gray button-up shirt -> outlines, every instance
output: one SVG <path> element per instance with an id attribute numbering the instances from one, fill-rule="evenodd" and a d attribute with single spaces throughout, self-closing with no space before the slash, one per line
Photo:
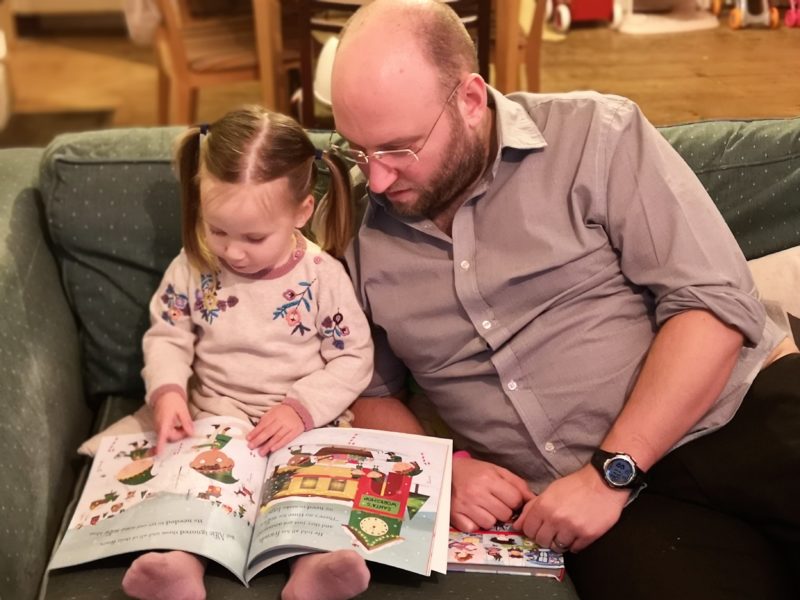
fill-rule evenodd
<path id="1" fill-rule="evenodd" d="M 522 475 L 537 492 L 556 477 L 566 475 L 587 462 L 624 405 L 657 329 L 670 317 L 688 309 L 705 308 L 743 333 L 746 341 L 736 368 L 714 408 L 685 437 L 681 443 L 719 427 L 731 418 L 765 358 L 783 336 L 766 317 L 742 254 L 715 206 L 689 167 L 629 100 L 594 93 L 501 95 L 492 89 L 499 152 L 488 176 L 478 183 L 455 215 L 450 237 L 428 220 L 397 217 L 388 211 L 382 197 L 371 196 L 362 226 L 347 258 L 358 296 L 375 329 L 376 373 L 364 395 L 388 395 L 402 390 L 409 370 L 451 428 L 464 438 L 470 451 Z"/>

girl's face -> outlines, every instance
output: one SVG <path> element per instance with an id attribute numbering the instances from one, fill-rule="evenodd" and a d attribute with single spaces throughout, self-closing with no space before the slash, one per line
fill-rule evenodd
<path id="1" fill-rule="evenodd" d="M 262 184 L 233 184 L 221 182 L 205 174 L 200 181 L 201 212 L 206 243 L 211 252 L 234 271 L 244 274 L 254 274 L 267 269 L 271 269 L 287 261 L 295 246 L 294 231 L 304 225 L 313 212 L 313 197 L 309 196 L 299 204 L 291 199 L 287 178 L 282 178 Z"/>

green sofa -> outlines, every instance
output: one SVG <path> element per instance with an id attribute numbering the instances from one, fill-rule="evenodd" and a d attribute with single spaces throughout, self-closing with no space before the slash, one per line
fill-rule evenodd
<path id="1" fill-rule="evenodd" d="M 50 554 L 68 518 L 88 462 L 75 454 L 76 447 L 93 432 L 140 405 L 142 395 L 140 338 L 147 324 L 147 303 L 163 269 L 179 249 L 179 195 L 170 164 L 171 144 L 177 128 L 144 128 L 70 134 L 57 137 L 46 149 L 0 149 L 0 231 L 5 241 L 0 258 L 0 276 L 7 301 L 0 317 L 0 381 L 5 416 L 0 424 L 0 464 L 5 479 L 0 486 L 0 600 L 26 600 L 32 598 L 123 598 L 119 583 L 130 555 L 71 569 L 45 572 Z M 717 203 L 749 259 L 800 245 L 800 119 L 704 122 L 666 128 L 661 131 L 693 167 Z M 425 578 L 394 570 L 377 568 L 365 598 L 576 598 L 571 583 L 540 578 L 462 574 Z M 211 565 L 207 579 L 209 598 L 277 598 L 287 575 L 283 566 L 257 577 L 249 590 L 222 569 Z M 321 133 L 314 136 L 322 144 L 329 136 Z"/>

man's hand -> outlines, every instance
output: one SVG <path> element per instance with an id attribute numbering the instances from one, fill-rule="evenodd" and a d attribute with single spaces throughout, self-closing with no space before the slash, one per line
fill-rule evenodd
<path id="1" fill-rule="evenodd" d="M 258 449 L 258 453 L 263 456 L 284 446 L 305 430 L 304 424 L 298 413 L 289 405 L 282 404 L 272 408 L 263 415 L 254 429 L 247 434 L 248 445 L 249 449 Z"/>
<path id="2" fill-rule="evenodd" d="M 156 455 L 161 453 L 165 443 L 177 441 L 193 434 L 193 422 L 185 398 L 179 393 L 170 390 L 157 398 L 152 406 L 157 434 Z"/>
<path id="3" fill-rule="evenodd" d="M 458 458 L 453 461 L 451 512 L 451 524 L 459 530 L 468 532 L 492 527 L 498 521 L 508 521 L 516 510 L 520 508 L 525 502 L 534 499 L 534 495 L 528 488 L 524 480 L 506 469 L 486 462 L 470 458 Z"/>
<path id="4" fill-rule="evenodd" d="M 578 552 L 607 532 L 618 520 L 630 493 L 626 490 L 615 490 L 608 488 L 591 465 L 586 465 L 574 473 L 554 481 L 538 496 L 528 502 L 519 518 L 515 522 L 515 528 L 521 530 L 540 545 L 561 552 L 569 551 Z"/>

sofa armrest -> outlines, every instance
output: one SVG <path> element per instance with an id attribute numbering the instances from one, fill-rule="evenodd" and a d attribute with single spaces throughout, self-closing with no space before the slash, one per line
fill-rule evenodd
<path id="1" fill-rule="evenodd" d="M 4 241 L 0 249 L 0 287 L 3 291 L 4 310 L 0 312 L 0 386 L 4 411 L 0 427 L 0 456 L 5 490 L 0 508 L 0 529 L 3 533 L 3 542 L 0 546 L 0 578 L 3 597 L 27 599 L 35 596 L 66 506 L 69 501 L 79 466 L 74 450 L 91 428 L 92 418 L 83 396 L 77 330 L 63 292 L 55 263 L 43 231 L 41 200 L 36 187 L 41 151 L 34 149 L 0 150 L 0 234 Z"/>

